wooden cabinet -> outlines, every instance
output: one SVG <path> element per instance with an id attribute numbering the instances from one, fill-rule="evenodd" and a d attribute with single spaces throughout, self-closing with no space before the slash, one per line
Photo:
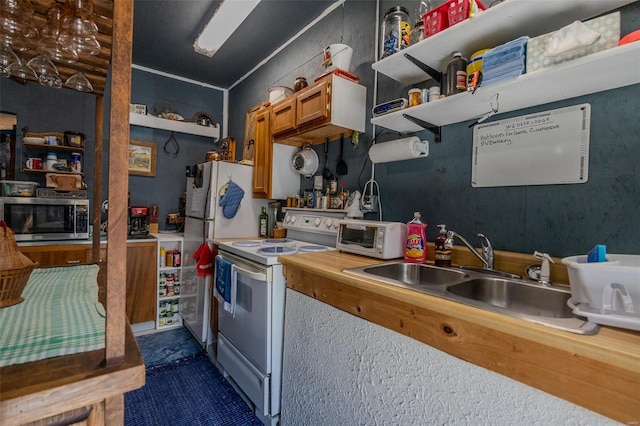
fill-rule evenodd
<path id="1" fill-rule="evenodd" d="M 284 144 L 300 147 L 306 144 L 316 144 L 323 143 L 327 137 L 332 140 L 338 139 L 342 133 L 346 136 L 351 135 L 353 131 L 364 132 L 365 128 L 366 88 L 347 79 L 333 75 L 330 75 L 271 107 L 272 133 L 275 143 Z"/>
<path id="2" fill-rule="evenodd" d="M 284 100 L 273 105 L 271 117 L 272 121 L 272 135 L 281 135 L 296 129 L 296 102 L 297 98 L 294 96 L 290 96 Z"/>
<path id="3" fill-rule="evenodd" d="M 130 323 L 133 324 L 151 321 L 155 321 L 156 317 L 156 268 L 157 262 L 156 251 L 157 243 L 154 241 L 146 241 L 144 242 L 131 242 L 127 243 L 126 296 L 126 313 Z"/>
<path id="4" fill-rule="evenodd" d="M 20 251 L 32 260 L 38 262 L 38 267 L 46 267 L 69 266 L 84 264 L 90 263 L 90 257 L 87 253 L 87 249 L 88 245 L 82 244 L 71 244 L 69 245 L 51 245 L 29 246 L 20 246 Z"/>
<path id="5" fill-rule="evenodd" d="M 270 182 L 272 167 L 272 141 L 270 125 L 270 108 L 265 108 L 257 113 L 255 117 L 254 152 L 253 189 L 253 194 L 254 198 L 269 198 L 270 188 Z"/>

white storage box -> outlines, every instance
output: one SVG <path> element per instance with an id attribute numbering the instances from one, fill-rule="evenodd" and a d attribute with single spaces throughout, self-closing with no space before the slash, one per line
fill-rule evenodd
<path id="1" fill-rule="evenodd" d="M 549 40 L 555 33 L 555 31 L 548 33 L 529 39 L 527 44 L 526 59 L 526 72 L 529 73 L 541 69 L 579 58 L 596 52 L 615 47 L 618 45 L 620 38 L 620 12 L 616 12 L 583 22 L 588 28 L 601 34 L 599 40 L 590 45 L 567 53 L 559 56 L 550 57 L 544 55 Z"/>
<path id="2" fill-rule="evenodd" d="M 640 255 L 607 254 L 608 262 L 600 262 L 588 263 L 586 255 L 563 258 L 561 262 L 567 266 L 572 296 L 570 302 L 576 314 L 588 317 L 590 321 L 597 323 L 640 330 Z"/>

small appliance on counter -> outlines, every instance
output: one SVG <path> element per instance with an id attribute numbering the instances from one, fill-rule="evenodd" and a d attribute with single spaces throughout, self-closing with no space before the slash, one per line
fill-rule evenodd
<path id="1" fill-rule="evenodd" d="M 407 224 L 395 222 L 386 222 L 348 219 L 344 219 L 339 221 L 339 226 L 336 244 L 336 248 L 341 251 L 381 259 L 390 259 L 403 257 L 405 244 L 407 233 Z"/>
<path id="2" fill-rule="evenodd" d="M 76 198 L 48 198 L 26 197 L 0 197 L 0 220 L 4 220 L 14 232 L 16 241 L 35 241 L 56 240 L 89 239 L 89 200 Z"/>
<path id="3" fill-rule="evenodd" d="M 145 236 L 149 234 L 149 223 L 150 225 L 149 208 L 147 207 L 129 207 L 128 228 L 128 235 L 133 237 L 140 236 Z"/>

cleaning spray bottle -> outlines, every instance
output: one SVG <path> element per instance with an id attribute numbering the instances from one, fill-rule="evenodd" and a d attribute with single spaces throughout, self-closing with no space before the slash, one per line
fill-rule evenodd
<path id="1" fill-rule="evenodd" d="M 426 230 L 427 224 L 422 223 L 420 220 L 421 214 L 418 212 L 414 212 L 414 218 L 408 222 L 408 231 L 405 249 L 404 260 L 407 263 L 424 263 L 426 260 Z"/>

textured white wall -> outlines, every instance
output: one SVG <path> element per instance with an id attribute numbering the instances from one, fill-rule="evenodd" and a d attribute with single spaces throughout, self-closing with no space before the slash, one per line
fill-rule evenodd
<path id="1" fill-rule="evenodd" d="M 469 363 L 407 337 L 351 315 L 291 290 L 287 290 L 286 302 L 282 405 L 282 425 L 559 425 L 598 425 L 617 424 L 613 420 L 493 372 Z"/>

